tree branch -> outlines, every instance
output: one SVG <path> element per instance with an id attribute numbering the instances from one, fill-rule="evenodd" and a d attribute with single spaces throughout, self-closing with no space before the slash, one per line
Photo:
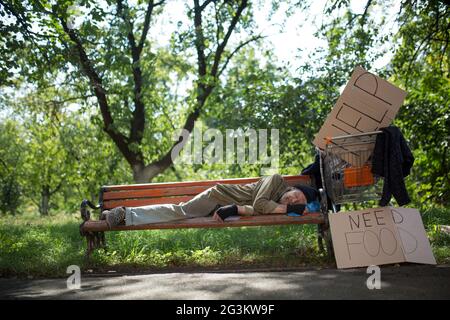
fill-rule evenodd
<path id="1" fill-rule="evenodd" d="M 366 4 L 364 12 L 361 14 L 354 14 L 353 16 L 347 24 L 346 26 L 348 27 L 352 27 L 353 25 L 354 20 L 358 17 L 360 17 L 360 18 L 359 22 L 361 26 L 363 26 L 367 16 L 368 10 L 371 5 L 373 0 L 368 0 Z"/>
<path id="2" fill-rule="evenodd" d="M 104 127 L 103 130 L 110 136 L 124 156 L 131 165 L 137 162 L 136 155 L 128 148 L 127 139 L 118 129 L 114 128 L 114 122 L 109 107 L 106 95 L 106 91 L 103 86 L 102 81 L 92 64 L 85 50 L 81 41 L 78 37 L 74 30 L 67 27 L 67 22 L 55 12 L 52 14 L 59 20 L 64 31 L 75 45 L 79 56 L 81 67 L 84 73 L 88 78 L 97 98 L 104 123 Z"/>
<path id="3" fill-rule="evenodd" d="M 189 113 L 182 129 L 192 132 L 196 121 L 200 115 L 200 112 L 209 96 L 214 88 L 214 84 L 204 83 L 201 79 L 208 75 L 204 49 L 205 51 L 204 38 L 202 24 L 202 12 L 208 4 L 214 0 L 205 1 L 200 7 L 199 0 L 194 0 L 194 8 L 195 44 L 197 52 L 199 82 L 197 92 L 197 102 L 193 111 Z M 209 74 L 215 78 L 217 77 L 219 64 L 223 53 L 230 37 L 240 18 L 243 11 L 247 5 L 247 0 L 242 0 L 236 12 L 231 21 L 226 34 L 223 40 L 218 46 L 216 50 L 213 65 Z M 172 151 L 181 141 L 182 137 L 180 137 L 178 141 L 174 143 L 168 152 L 160 159 L 145 167 L 149 170 L 153 170 L 154 173 L 160 173 L 169 167 L 173 164 Z"/>
<path id="4" fill-rule="evenodd" d="M 366 4 L 365 9 L 362 15 L 360 22 L 361 25 L 363 25 L 368 12 L 368 10 L 372 3 L 372 0 L 368 0 Z"/>
<path id="5" fill-rule="evenodd" d="M 134 83 L 133 98 L 135 107 L 133 113 L 130 125 L 129 143 L 136 143 L 140 144 L 142 140 L 145 127 L 145 106 L 142 99 L 142 84 L 143 86 L 142 72 L 140 66 L 140 58 L 142 50 L 137 46 L 133 30 L 133 23 L 126 14 L 124 4 L 123 6 L 122 0 L 117 0 L 117 13 L 124 21 L 128 28 L 127 37 L 132 58 L 132 70 Z M 146 12 L 151 14 L 153 6 L 153 0 L 150 0 L 149 5 L 150 10 Z M 143 162 L 143 155 L 138 151 L 137 157 L 140 162 Z M 143 40 L 144 34 L 141 38 L 141 43 Z"/>
<path id="6" fill-rule="evenodd" d="M 199 76 L 202 77 L 207 74 L 206 63 L 205 53 L 204 52 L 205 48 L 203 31 L 202 24 L 202 10 L 199 4 L 199 0 L 194 0 L 194 16 L 195 38 L 195 45 L 197 53 L 198 69 Z"/>
<path id="7" fill-rule="evenodd" d="M 5 161 L 1 158 L 0 159 L 0 163 L 2 163 L 7 171 L 8 171 L 9 174 L 10 170 L 7 165 Z"/>
<path id="8" fill-rule="evenodd" d="M 53 191 L 49 190 L 50 196 L 51 196 L 59 190 L 62 186 L 63 181 L 61 179 L 59 183 L 56 187 L 55 187 Z"/>
<path id="9" fill-rule="evenodd" d="M 218 73 L 218 77 L 219 76 L 223 73 L 227 66 L 230 61 L 235 54 L 241 49 L 248 44 L 252 42 L 267 37 L 260 34 L 261 35 L 255 36 L 253 37 L 244 42 L 243 42 L 234 49 L 232 53 L 228 56 L 225 62 L 222 67 Z"/>
<path id="10" fill-rule="evenodd" d="M 247 0 L 242 0 L 237 10 L 235 15 L 233 17 L 229 27 L 228 28 L 227 32 L 223 40 L 217 48 L 215 53 L 214 62 L 211 71 L 211 75 L 216 78 L 217 74 L 219 65 L 222 55 L 230 37 L 238 22 L 244 9 L 246 8 L 248 4 Z"/>
<path id="11" fill-rule="evenodd" d="M 409 60 L 407 70 L 407 77 L 405 83 L 405 87 L 409 88 L 408 87 L 408 84 L 410 79 L 409 76 L 412 66 L 412 65 L 415 61 L 423 45 L 427 46 L 431 39 L 434 34 L 438 33 L 438 30 L 432 30 L 421 42 L 414 52 L 414 53 L 411 59 Z"/>
<path id="12" fill-rule="evenodd" d="M 90 94 L 92 95 L 86 95 L 74 97 L 66 98 L 68 99 L 58 100 L 47 100 L 43 102 L 46 104 L 60 105 L 67 102 L 80 100 L 84 99 L 84 100 L 88 98 L 95 97 L 95 94 Z"/>
<path id="13" fill-rule="evenodd" d="M 200 7 L 200 11 L 202 11 L 212 2 L 216 2 L 216 0 L 206 0 Z"/>
<path id="14" fill-rule="evenodd" d="M 48 57 L 46 50 L 42 50 L 42 45 L 37 44 L 34 36 L 41 38 L 47 39 L 54 39 L 58 37 L 50 35 L 44 35 L 34 32 L 30 29 L 32 26 L 25 15 L 26 10 L 22 6 L 19 11 L 12 6 L 8 3 L 2 0 L 0 0 L 0 4 L 4 7 L 5 11 L 15 17 L 17 21 L 23 28 L 24 32 L 31 41 L 36 48 L 41 51 L 46 61 L 48 66 L 50 66 L 51 62 Z"/>
<path id="15" fill-rule="evenodd" d="M 138 49 L 139 53 L 140 54 L 142 50 L 149 30 L 151 19 L 152 13 L 154 8 L 164 3 L 164 0 L 161 1 L 155 4 L 153 0 L 149 0 L 144 20 L 143 29 L 140 40 L 138 45 Z"/>

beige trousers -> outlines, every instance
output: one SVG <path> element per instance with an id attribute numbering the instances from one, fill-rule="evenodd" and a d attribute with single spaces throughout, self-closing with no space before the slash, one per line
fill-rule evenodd
<path id="1" fill-rule="evenodd" d="M 208 216 L 221 206 L 217 202 L 210 197 L 210 189 L 207 189 L 190 200 L 179 204 L 164 204 L 152 205 L 137 207 L 126 207 L 126 213 L 125 222 L 127 226 L 174 221 L 183 219 Z"/>

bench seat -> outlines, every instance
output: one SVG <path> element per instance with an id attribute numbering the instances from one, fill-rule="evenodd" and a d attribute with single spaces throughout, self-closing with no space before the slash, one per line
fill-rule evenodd
<path id="1" fill-rule="evenodd" d="M 200 228 L 215 228 L 232 227 L 255 226 L 278 225 L 301 224 L 321 224 L 325 222 L 324 215 L 318 212 L 316 213 L 308 213 L 299 217 L 292 217 L 285 214 L 281 215 L 277 214 L 270 215 L 240 216 L 238 220 L 219 222 L 210 217 L 193 218 L 176 221 L 130 226 L 117 226 L 109 229 L 105 221 L 87 221 L 84 226 L 84 230 L 93 232 L 110 231 L 141 230 L 158 229 Z"/>
<path id="2" fill-rule="evenodd" d="M 323 250 L 322 240 L 324 236 L 328 246 L 329 239 L 327 238 L 328 224 L 327 214 L 319 212 L 305 214 L 299 217 L 292 217 L 285 214 L 270 214 L 250 216 L 239 216 L 238 220 L 219 222 L 210 217 L 192 218 L 177 221 L 131 226 L 121 225 L 110 229 L 104 220 L 91 220 L 90 213 L 87 207 L 101 211 L 119 206 L 140 206 L 156 204 L 176 204 L 190 200 L 198 194 L 218 184 L 245 184 L 257 182 L 261 177 L 247 178 L 178 182 L 103 186 L 100 190 L 99 204 L 96 206 L 84 199 L 81 205 L 81 214 L 83 222 L 80 226 L 80 234 L 87 239 L 88 248 L 86 254 L 89 258 L 92 251 L 97 248 L 106 248 L 104 232 L 113 231 L 147 230 L 164 229 L 197 228 L 214 228 L 235 227 L 254 226 L 318 224 L 319 247 Z M 298 184 L 311 185 L 310 177 L 301 175 L 282 176 L 289 186 Z"/>

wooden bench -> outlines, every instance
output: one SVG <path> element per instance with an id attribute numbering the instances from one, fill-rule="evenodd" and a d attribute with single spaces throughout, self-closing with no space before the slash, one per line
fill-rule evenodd
<path id="1" fill-rule="evenodd" d="M 115 231 L 161 229 L 196 228 L 216 228 L 231 227 L 306 224 L 318 224 L 318 243 L 320 251 L 324 252 L 323 240 L 325 240 L 328 254 L 332 254 L 331 238 L 329 230 L 327 211 L 310 213 L 297 217 L 292 217 L 285 214 L 275 214 L 240 217 L 240 220 L 228 221 L 222 223 L 215 220 L 211 217 L 192 218 L 178 221 L 132 226 L 121 225 L 110 229 L 104 220 L 91 220 L 89 208 L 101 211 L 119 206 L 140 206 L 154 204 L 176 204 L 187 201 L 207 189 L 217 184 L 244 184 L 256 182 L 261 178 L 241 178 L 237 179 L 229 179 L 185 182 L 121 185 L 101 186 L 99 205 L 93 205 L 89 200 L 83 200 L 81 206 L 81 215 L 83 222 L 80 226 L 80 234 L 87 239 L 87 247 L 86 256 L 89 257 L 93 250 L 106 247 L 104 231 Z M 297 184 L 312 185 L 309 176 L 296 175 L 294 176 L 282 176 L 290 186 Z"/>

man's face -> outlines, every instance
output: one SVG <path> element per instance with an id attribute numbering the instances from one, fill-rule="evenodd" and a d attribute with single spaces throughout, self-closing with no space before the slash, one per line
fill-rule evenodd
<path id="1" fill-rule="evenodd" d="M 303 192 L 297 189 L 293 189 L 293 190 L 287 192 L 281 197 L 280 202 L 282 204 L 306 204 L 307 200 Z"/>

